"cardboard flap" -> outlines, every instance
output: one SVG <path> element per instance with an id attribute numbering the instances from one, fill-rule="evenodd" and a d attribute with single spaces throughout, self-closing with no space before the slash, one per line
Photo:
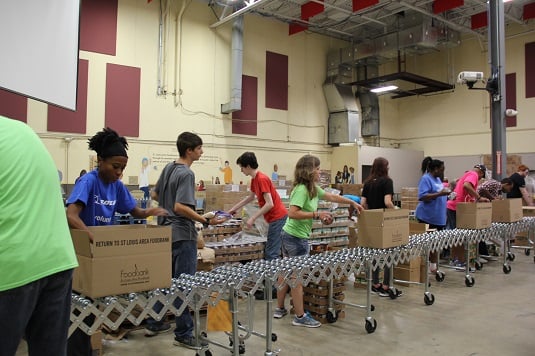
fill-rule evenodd
<path id="1" fill-rule="evenodd" d="M 77 254 L 88 257 L 92 257 L 91 245 L 90 242 L 88 232 L 84 230 L 74 229 L 70 229 L 71 236 L 74 247 Z"/>

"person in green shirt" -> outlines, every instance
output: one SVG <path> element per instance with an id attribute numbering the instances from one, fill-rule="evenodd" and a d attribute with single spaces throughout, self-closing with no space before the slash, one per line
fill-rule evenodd
<path id="1" fill-rule="evenodd" d="M 0 179 L 2 183 L 0 192 L 0 355 L 15 355 L 21 340 L 24 336 L 28 347 L 28 355 L 65 356 L 67 351 L 67 338 L 70 318 L 71 284 L 73 269 L 78 265 L 67 222 L 56 165 L 40 138 L 25 123 L 0 116 Z"/>
<path id="2" fill-rule="evenodd" d="M 317 212 L 319 199 L 334 202 L 348 204 L 359 212 L 362 210 L 362 206 L 351 199 L 324 191 L 318 184 L 320 176 L 320 158 L 310 155 L 305 155 L 299 159 L 295 167 L 293 188 L 290 197 L 288 217 L 281 234 L 283 257 L 291 257 L 308 255 L 310 250 L 308 242 L 312 228 L 313 220 L 318 218 L 325 225 L 332 223 L 333 219 L 331 212 Z M 291 293 L 295 315 L 292 321 L 292 325 L 314 328 L 321 326 L 321 323 L 314 319 L 304 310 L 302 285 L 299 283 L 291 289 Z M 288 313 L 285 307 L 285 297 L 289 287 L 285 284 L 277 293 L 277 300 L 278 306 L 274 312 L 274 318 L 280 319 Z"/>

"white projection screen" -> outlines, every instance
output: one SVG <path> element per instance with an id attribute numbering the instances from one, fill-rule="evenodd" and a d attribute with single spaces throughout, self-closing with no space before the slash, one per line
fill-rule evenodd
<path id="1" fill-rule="evenodd" d="M 0 0 L 0 87 L 35 99 L 72 110 L 76 110 L 79 31 L 79 22 L 80 0 Z"/>

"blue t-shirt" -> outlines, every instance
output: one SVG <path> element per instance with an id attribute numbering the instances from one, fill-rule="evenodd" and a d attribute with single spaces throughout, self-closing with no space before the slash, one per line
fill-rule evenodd
<path id="1" fill-rule="evenodd" d="M 420 199 L 428 194 L 440 192 L 445 188 L 440 178 L 431 176 L 431 174 L 427 173 L 421 177 L 419 184 L 418 191 L 419 202 L 416 208 L 415 215 L 417 219 L 424 221 L 429 224 L 440 226 L 446 226 L 446 210 L 447 196 L 440 196 L 435 199 L 427 201 L 421 201 Z"/>
<path id="2" fill-rule="evenodd" d="M 133 210 L 136 206 L 136 201 L 126 187 L 120 180 L 107 184 L 101 181 L 98 176 L 98 170 L 96 169 L 81 177 L 74 187 L 72 192 L 67 200 L 67 204 L 79 202 L 83 203 L 85 207 L 80 213 L 81 220 L 88 226 L 112 225 L 114 222 L 114 216 L 116 212 L 126 214 Z"/>

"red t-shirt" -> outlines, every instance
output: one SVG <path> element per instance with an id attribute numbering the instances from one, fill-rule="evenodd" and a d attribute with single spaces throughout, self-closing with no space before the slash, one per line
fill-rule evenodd
<path id="1" fill-rule="evenodd" d="M 264 214 L 264 218 L 268 224 L 269 223 L 280 219 L 287 215 L 287 210 L 282 202 L 280 197 L 272 183 L 271 179 L 266 175 L 259 171 L 257 171 L 256 175 L 251 181 L 251 190 L 257 197 L 258 203 L 261 208 L 265 205 L 264 193 L 270 193 L 273 201 L 274 207 Z"/>

